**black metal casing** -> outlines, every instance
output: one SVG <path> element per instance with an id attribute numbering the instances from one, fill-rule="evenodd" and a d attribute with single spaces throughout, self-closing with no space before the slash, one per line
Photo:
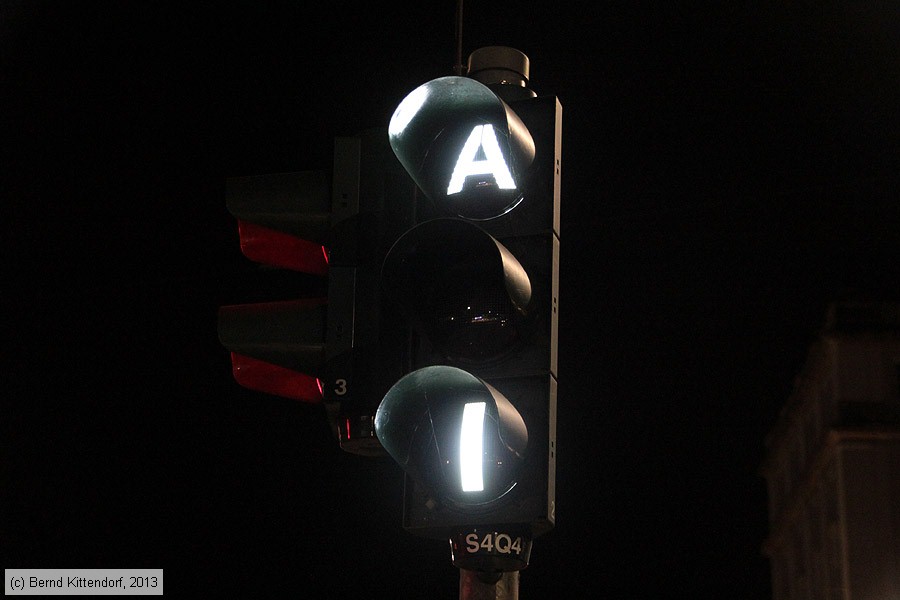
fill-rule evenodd
<path id="1" fill-rule="evenodd" d="M 509 104 L 534 138 L 536 149 L 534 161 L 528 172 L 522 201 L 510 211 L 496 218 L 472 222 L 507 248 L 525 270 L 532 285 L 531 299 L 524 318 L 519 324 L 520 340 L 501 356 L 482 361 L 448 357 L 424 335 L 414 335 L 411 348 L 412 369 L 441 364 L 459 367 L 479 377 L 504 394 L 520 413 L 528 429 L 528 446 L 518 483 L 501 498 L 480 507 L 457 507 L 441 499 L 439 491 L 429 490 L 407 475 L 405 485 L 403 525 L 409 532 L 425 537 L 447 539 L 465 527 L 523 529 L 533 537 L 551 530 L 555 521 L 555 491 L 559 250 L 561 106 L 555 96 L 522 99 Z"/>

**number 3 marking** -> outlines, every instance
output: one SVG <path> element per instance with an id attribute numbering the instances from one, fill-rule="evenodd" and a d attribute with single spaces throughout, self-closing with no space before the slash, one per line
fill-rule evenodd
<path id="1" fill-rule="evenodd" d="M 335 395 L 339 395 L 339 396 L 347 394 L 347 379 L 337 379 L 335 382 L 335 387 L 334 391 Z"/>

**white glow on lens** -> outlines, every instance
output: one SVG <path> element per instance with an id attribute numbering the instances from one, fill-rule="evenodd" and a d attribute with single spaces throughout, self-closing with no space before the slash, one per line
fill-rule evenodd
<path id="1" fill-rule="evenodd" d="M 467 492 L 483 491 L 484 487 L 482 468 L 483 440 L 484 416 L 486 404 L 482 402 L 468 403 L 464 406 L 460 437 L 460 470 L 462 491 Z"/>
<path id="2" fill-rule="evenodd" d="M 429 94 L 429 89 L 425 86 L 420 86 L 403 99 L 396 109 L 389 123 L 389 135 L 396 137 L 402 133 L 412 120 L 424 104 Z"/>
<path id="3" fill-rule="evenodd" d="M 503 156 L 492 125 L 487 124 L 474 127 L 459 156 L 448 186 L 447 195 L 461 193 L 466 176 L 474 175 L 492 174 L 500 189 L 515 189 L 515 183 Z M 479 147 L 483 149 L 486 160 L 475 160 Z"/>

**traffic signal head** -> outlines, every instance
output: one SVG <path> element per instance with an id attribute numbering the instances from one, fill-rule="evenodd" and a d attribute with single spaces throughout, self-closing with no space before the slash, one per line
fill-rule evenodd
<path id="1" fill-rule="evenodd" d="M 323 394 L 319 376 L 325 360 L 326 300 L 321 292 L 311 289 L 307 298 L 219 307 L 218 332 L 221 343 L 231 352 L 232 371 L 236 381 L 246 388 L 309 403 L 322 402 Z M 330 239 L 329 187 L 324 173 L 307 171 L 229 178 L 226 183 L 226 207 L 237 218 L 240 247 L 244 255 L 255 262 L 324 278 L 329 269 L 327 245 Z"/>
<path id="2" fill-rule="evenodd" d="M 407 473 L 403 525 L 414 534 L 451 540 L 456 565 L 489 570 L 515 570 L 525 566 L 531 538 L 552 529 L 555 519 L 555 446 L 561 109 L 556 97 L 538 97 L 527 88 L 527 59 L 516 50 L 490 47 L 470 56 L 470 77 L 441 77 L 416 88 L 397 106 L 387 133 L 392 150 L 430 203 L 414 225 L 397 237 L 383 263 L 381 281 L 388 322 L 409 332 L 408 372 L 388 390 L 376 414 L 375 431 L 383 446 Z"/>
<path id="3" fill-rule="evenodd" d="M 392 154 L 384 128 L 335 139 L 334 164 L 330 185 L 324 172 L 299 172 L 230 178 L 226 184 L 227 208 L 238 219 L 241 249 L 248 258 L 271 267 L 285 268 L 313 275 L 322 290 L 315 297 L 220 307 L 218 328 L 220 341 L 231 353 L 234 378 L 246 388 L 303 401 L 323 403 L 330 427 L 344 450 L 362 455 L 384 454 L 374 432 L 374 415 L 381 398 L 403 371 L 405 356 L 403 333 L 381 327 L 380 277 L 383 258 L 395 238 L 415 221 L 415 187 Z"/>

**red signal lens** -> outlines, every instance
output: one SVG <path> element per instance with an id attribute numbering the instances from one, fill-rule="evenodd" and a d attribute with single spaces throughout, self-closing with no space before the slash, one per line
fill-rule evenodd
<path id="1" fill-rule="evenodd" d="M 232 352 L 231 356 L 234 378 L 242 386 L 249 389 L 309 403 L 317 403 L 322 401 L 323 397 L 321 384 L 317 378 L 260 360 Z"/>
<path id="2" fill-rule="evenodd" d="M 259 263 L 268 264 L 301 272 L 318 275 L 326 275 L 328 271 L 328 261 L 327 252 L 321 244 L 302 239 L 286 233 L 241 220 L 238 221 L 241 250 L 248 258 Z"/>

